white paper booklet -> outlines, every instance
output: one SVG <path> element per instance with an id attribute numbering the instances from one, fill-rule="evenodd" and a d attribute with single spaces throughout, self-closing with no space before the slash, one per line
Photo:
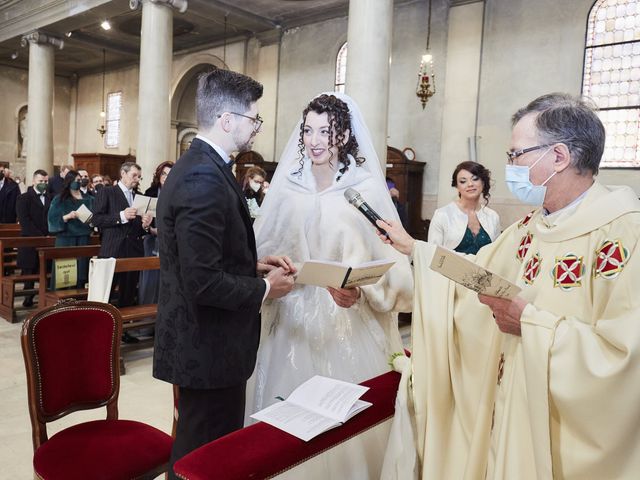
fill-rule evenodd
<path id="1" fill-rule="evenodd" d="M 151 197 L 146 196 L 137 194 L 135 195 L 132 207 L 136 208 L 137 210 L 136 214 L 141 216 L 145 214 L 151 214 L 151 216 L 155 218 L 156 214 L 157 198 Z"/>
<path id="2" fill-rule="evenodd" d="M 85 204 L 81 204 L 81 206 L 76 210 L 77 216 L 78 214 L 78 219 L 84 223 L 89 223 L 93 215 L 91 211 Z"/>
<path id="3" fill-rule="evenodd" d="M 358 286 L 368 285 L 377 283 L 382 276 L 388 271 L 395 262 L 387 260 L 377 260 L 364 263 L 353 267 L 342 263 L 327 261 L 310 260 L 305 262 L 301 266 L 297 265 L 298 269 L 298 273 L 296 277 L 296 283 L 324 287 L 329 286 L 335 288 L 352 288 Z"/>
<path id="4" fill-rule="evenodd" d="M 358 399 L 370 388 L 322 376 L 316 375 L 295 389 L 288 398 L 251 415 L 251 417 L 269 424 L 301 439 L 307 441 L 324 432 L 340 425 L 373 404 Z"/>
<path id="5" fill-rule="evenodd" d="M 456 253 L 441 247 L 437 247 L 430 266 L 431 269 L 464 286 L 479 293 L 491 296 L 509 299 L 512 299 L 522 290 L 512 283 L 496 274 L 479 266 Z"/>

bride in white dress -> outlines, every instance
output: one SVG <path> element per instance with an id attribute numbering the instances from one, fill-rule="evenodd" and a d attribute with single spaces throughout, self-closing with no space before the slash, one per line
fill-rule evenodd
<path id="1" fill-rule="evenodd" d="M 304 111 L 301 121 L 297 123 L 281 158 L 255 227 L 258 256 L 286 254 L 297 264 L 311 259 L 337 261 L 352 265 L 379 259 L 393 259 L 396 263 L 377 284 L 353 289 L 330 289 L 300 285 L 284 298 L 265 302 L 262 311 L 262 332 L 255 373 L 247 388 L 247 413 L 253 413 L 275 402 L 277 397 L 287 397 L 295 387 L 317 374 L 357 383 L 389 371 L 389 355 L 403 349 L 397 326 L 397 312 L 411 310 L 413 290 L 413 278 L 407 257 L 379 241 L 373 226 L 343 196 L 348 186 L 358 191 L 371 207 L 384 218 L 398 219 L 367 128 L 356 104 L 345 94 L 331 93 L 315 97 Z"/>

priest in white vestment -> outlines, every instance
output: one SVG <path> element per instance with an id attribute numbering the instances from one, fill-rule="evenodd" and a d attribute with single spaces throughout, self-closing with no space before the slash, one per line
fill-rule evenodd
<path id="1" fill-rule="evenodd" d="M 605 142 L 604 127 L 589 104 L 568 95 L 552 94 L 538 98 L 515 114 L 506 177 L 511 192 L 524 203 L 543 205 L 506 230 L 496 241 L 480 250 L 474 261 L 519 286 L 523 291 L 512 301 L 479 295 L 429 270 L 435 245 L 412 240 L 397 222 L 382 223 L 397 250 L 412 255 L 415 275 L 411 366 L 403 371 L 405 377 L 413 373 L 406 402 L 398 402 L 395 427 L 385 461 L 383 478 L 468 479 L 628 479 L 640 477 L 640 220 L 640 201 L 629 187 L 607 187 L 595 181 Z M 406 450 L 413 435 L 417 450 L 415 465 L 407 460 Z"/>

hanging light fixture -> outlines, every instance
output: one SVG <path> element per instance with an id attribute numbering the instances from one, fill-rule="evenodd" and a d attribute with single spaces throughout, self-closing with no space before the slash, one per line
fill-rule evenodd
<path id="1" fill-rule="evenodd" d="M 106 52 L 103 48 L 103 58 L 102 81 L 102 99 L 100 116 L 101 118 L 101 126 L 97 130 L 99 134 L 103 137 L 106 132 L 105 123 L 105 119 L 106 115 L 105 112 L 106 108 L 105 101 L 105 85 L 106 63 Z"/>
<path id="2" fill-rule="evenodd" d="M 432 0 L 428 0 L 428 9 L 427 32 L 426 51 L 422 58 L 419 69 L 418 76 L 418 80 L 416 90 L 416 94 L 420 101 L 423 109 L 424 109 L 428 100 L 436 93 L 435 84 L 435 76 L 433 62 L 433 57 L 430 51 L 430 39 Z"/>

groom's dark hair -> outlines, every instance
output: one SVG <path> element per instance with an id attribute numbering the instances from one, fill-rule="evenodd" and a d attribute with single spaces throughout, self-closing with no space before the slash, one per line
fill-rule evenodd
<path id="1" fill-rule="evenodd" d="M 260 99 L 263 93 L 263 87 L 260 83 L 245 75 L 233 71 L 216 68 L 199 76 L 196 97 L 196 111 L 199 128 L 211 128 L 219 116 L 225 112 L 246 113 L 250 108 L 250 104 Z"/>

